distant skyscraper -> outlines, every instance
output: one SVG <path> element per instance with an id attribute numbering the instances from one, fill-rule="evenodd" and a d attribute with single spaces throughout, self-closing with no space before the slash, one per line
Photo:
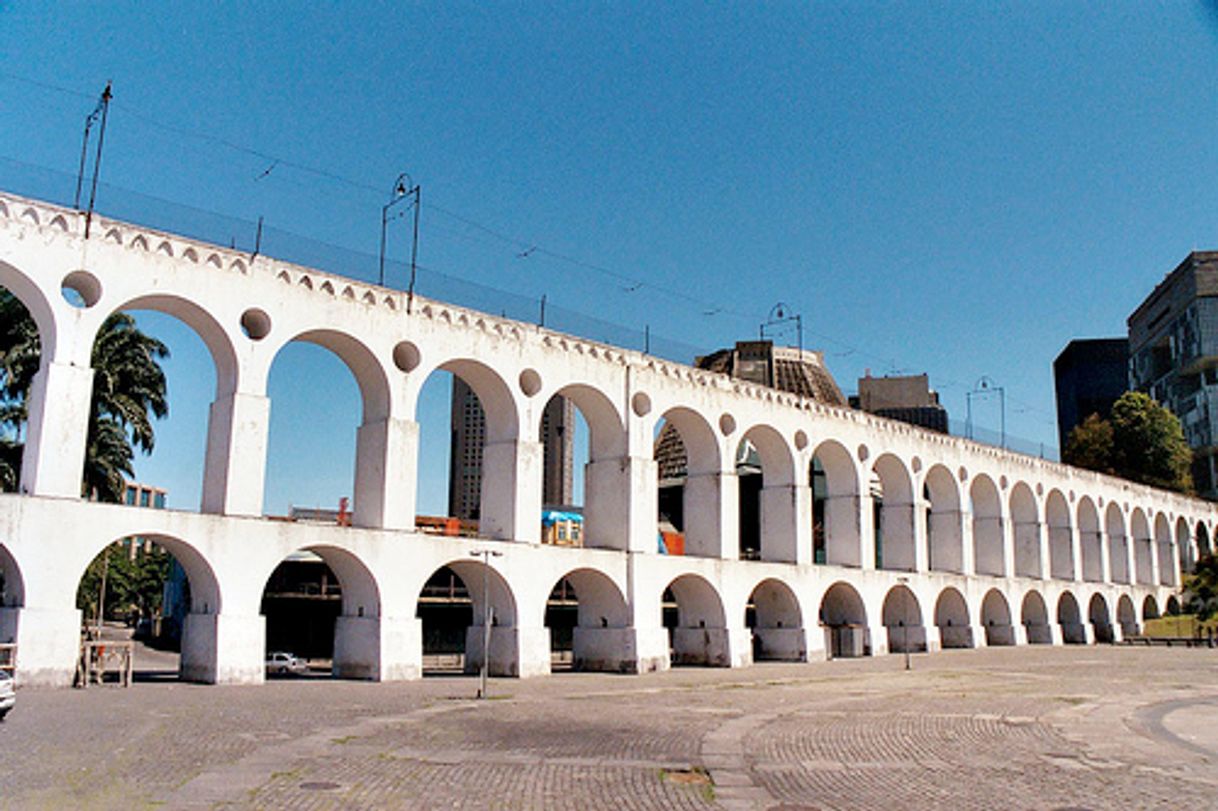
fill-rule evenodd
<path id="1" fill-rule="evenodd" d="M 1070 432 L 1092 414 L 1107 418 L 1113 404 L 1129 387 L 1128 373 L 1129 343 L 1125 338 L 1071 340 L 1053 363 L 1055 386 L 1059 447 L 1064 451 Z"/>
<path id="2" fill-rule="evenodd" d="M 454 376 L 452 389 L 449 500 L 449 515 L 465 519 L 478 519 L 481 494 L 483 450 L 486 439 L 486 424 L 485 415 L 473 390 L 458 377 Z M 573 499 L 573 480 L 575 405 L 566 398 L 553 397 L 542 412 L 541 437 L 544 449 L 542 501 L 545 506 L 569 506 Z"/>

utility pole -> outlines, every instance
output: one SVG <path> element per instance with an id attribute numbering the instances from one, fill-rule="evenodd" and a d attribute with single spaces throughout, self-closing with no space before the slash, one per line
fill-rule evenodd
<path id="1" fill-rule="evenodd" d="M 503 552 L 487 549 L 470 551 L 471 557 L 483 559 L 483 572 L 482 595 L 484 607 L 483 645 L 480 672 L 480 685 L 477 698 L 485 700 L 488 696 L 488 681 L 492 622 L 493 624 L 493 611 L 489 597 L 489 584 L 490 558 L 503 556 Z"/>
<path id="2" fill-rule="evenodd" d="M 109 105 L 112 97 L 112 83 L 108 81 L 95 108 L 86 118 L 84 129 L 80 162 L 78 172 L 78 179 L 74 201 L 74 208 L 79 211 L 89 138 L 93 124 L 100 117 L 99 134 L 87 210 L 84 237 L 89 238 L 91 222 L 95 201 Z"/>

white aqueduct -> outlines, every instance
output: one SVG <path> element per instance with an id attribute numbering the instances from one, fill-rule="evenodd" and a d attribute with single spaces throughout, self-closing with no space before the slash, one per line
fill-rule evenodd
<path id="1" fill-rule="evenodd" d="M 343 606 L 334 633 L 334 674 L 385 681 L 419 677 L 423 639 L 415 605 L 425 581 L 446 564 L 472 585 L 484 574 L 471 550 L 494 548 L 488 593 L 495 615 L 489 654 L 492 672 L 523 677 L 549 673 L 552 650 L 543 612 L 554 585 L 566 576 L 580 599 L 573 658 L 584 668 L 638 673 L 680 663 L 741 667 L 760 657 L 804 661 L 839 653 L 1118 640 L 1166 604 L 1191 562 L 1209 547 L 1218 513 L 1209 503 L 816 402 L 634 352 L 418 297 L 409 309 L 404 293 L 103 218 L 94 218 L 89 240 L 79 212 L 0 193 L 0 283 L 25 303 L 39 330 L 43 360 L 32 391 L 19 494 L 0 495 L 0 564 L 6 576 L 0 607 L 0 641 L 16 641 L 20 682 L 66 685 L 72 677 L 82 622 L 74 597 L 81 573 L 106 544 L 130 535 L 154 539 L 177 557 L 189 577 L 192 604 L 184 628 L 181 677 L 215 684 L 262 681 L 265 627 L 259 604 L 268 577 L 283 558 L 303 548 L 321 555 L 341 581 Z M 102 320 L 120 309 L 151 309 L 175 316 L 199 334 L 215 363 L 217 385 L 209 419 L 201 511 L 159 510 L 82 501 L 80 488 L 92 378 L 90 351 Z M 341 357 L 358 381 L 364 412 L 357 436 L 353 527 L 288 524 L 261 517 L 269 415 L 268 372 L 278 351 L 293 340 L 320 344 Z M 475 390 L 487 414 L 480 538 L 441 537 L 415 531 L 418 393 L 428 375 L 439 368 L 460 376 Z M 589 424 L 589 461 L 585 470 L 585 548 L 541 546 L 541 410 L 555 393 L 573 399 Z M 661 418 L 677 426 L 688 453 L 686 555 L 657 554 L 657 471 L 652 444 Z M 735 457 L 746 439 L 755 447 L 763 467 L 761 560 L 740 560 Z M 825 563 L 813 562 L 813 497 L 808 475 L 815 456 L 827 475 Z M 661 602 L 668 588 L 678 604 L 678 628 L 664 627 Z M 483 628 L 468 632 L 467 664 L 483 661 Z M 883 568 L 876 568 L 875 515 L 884 527 Z M 883 505 L 873 513 L 872 484 L 882 483 Z M 481 589 L 473 588 L 474 617 L 483 616 Z"/>

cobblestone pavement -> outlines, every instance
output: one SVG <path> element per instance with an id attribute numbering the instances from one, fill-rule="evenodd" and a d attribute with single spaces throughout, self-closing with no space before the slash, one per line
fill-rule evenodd
<path id="1" fill-rule="evenodd" d="M 321 680 L 275 681 L 260 687 L 210 687 L 158 682 L 81 691 L 22 689 L 15 712 L 0 727 L 0 808 L 527 809 L 1031 809 L 1218 808 L 1218 650 L 1034 647 L 950 652 L 914 657 L 914 670 L 905 673 L 900 656 L 802 665 L 765 664 L 741 671 L 682 669 L 639 677 L 568 674 L 526 681 L 493 680 L 491 701 L 471 701 L 477 681 L 453 676 L 398 685 Z"/>

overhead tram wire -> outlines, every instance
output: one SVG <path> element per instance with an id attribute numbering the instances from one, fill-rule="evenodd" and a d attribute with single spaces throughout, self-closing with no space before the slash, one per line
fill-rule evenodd
<path id="1" fill-rule="evenodd" d="M 724 314 L 747 321 L 752 326 L 761 316 L 722 306 L 720 302 L 709 301 L 684 292 L 549 249 L 535 240 L 526 240 L 511 236 L 434 203 L 427 203 L 428 208 L 514 247 L 516 254 L 525 251 L 608 277 L 627 286 L 629 293 L 645 287 L 656 292 L 697 306 L 702 313 Z M 330 171 L 237 143 L 225 138 L 164 123 L 125 103 L 112 102 L 112 107 L 124 111 L 145 125 L 179 136 L 208 142 L 258 159 L 319 177 L 380 198 L 384 190 Z M 900 367 L 895 358 L 887 357 L 807 328 L 806 333 L 823 344 L 849 351 L 893 369 Z M 0 69 L 0 77 L 84 99 L 91 99 L 92 95 L 55 84 L 22 76 Z"/>

